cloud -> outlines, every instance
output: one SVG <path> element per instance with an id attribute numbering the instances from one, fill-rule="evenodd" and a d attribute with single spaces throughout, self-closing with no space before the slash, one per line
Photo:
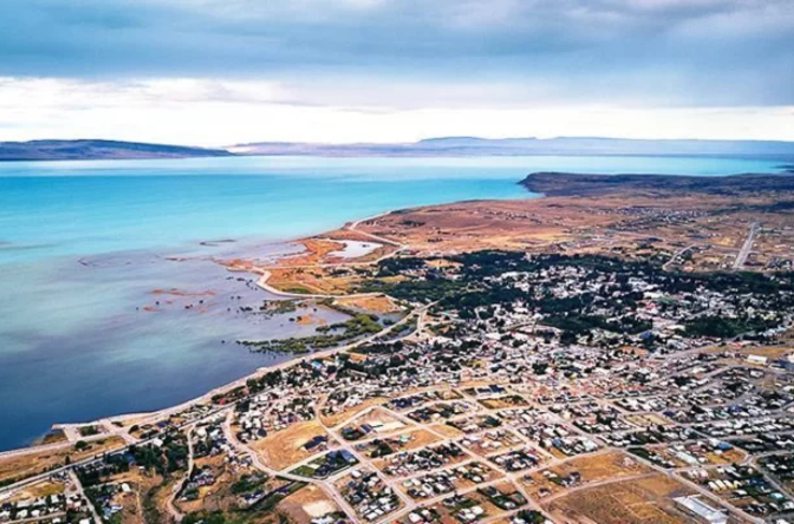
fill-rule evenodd
<path id="1" fill-rule="evenodd" d="M 615 134 L 653 136 L 653 118 L 658 117 L 657 136 L 715 136 L 791 137 L 790 108 L 794 103 L 794 11 L 789 0 L 301 0 L 274 2 L 255 0 L 0 0 L 0 126 L 5 136 L 96 136 L 155 139 L 213 145 L 271 138 L 326 141 L 411 139 L 465 128 L 470 134 Z M 225 124 L 212 127 L 212 118 Z M 633 131 L 630 114 L 639 128 Z"/>
<path id="2" fill-rule="evenodd" d="M 355 104 L 342 94 L 317 92 L 307 85 L 297 90 L 300 100 L 324 98 L 325 103 L 303 104 L 290 100 L 297 88 L 257 81 L 224 81 L 189 78 L 113 82 L 77 80 L 0 78 L 0 140 L 51 138 L 109 138 L 213 146 L 260 141 L 357 142 L 401 142 L 442 135 L 476 135 L 488 137 L 580 135 L 649 138 L 745 138 L 794 140 L 794 130 L 791 125 L 794 107 L 632 108 L 593 104 L 565 105 L 500 105 L 444 104 L 440 99 L 430 107 L 411 106 L 386 108 L 377 105 Z M 481 98 L 481 94 L 465 90 L 457 95 L 463 99 Z M 504 96 L 517 96 L 505 86 Z"/>
<path id="3" fill-rule="evenodd" d="M 399 84 L 513 83 L 533 92 L 552 89 L 576 101 L 649 101 L 671 105 L 780 105 L 794 102 L 794 53 L 794 13 L 788 0 L 630 0 L 433 0 L 293 0 L 289 2 L 263 2 L 254 0 L 9 0 L 0 3 L 0 74 L 11 76 L 52 76 L 90 78 L 192 77 L 257 78 L 275 81 L 339 78 L 348 83 L 376 78 L 385 86 L 392 82 Z"/>

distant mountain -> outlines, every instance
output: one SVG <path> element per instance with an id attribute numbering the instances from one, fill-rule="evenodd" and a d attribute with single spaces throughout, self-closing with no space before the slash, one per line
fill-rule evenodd
<path id="1" fill-rule="evenodd" d="M 736 195 L 762 192 L 786 194 L 787 198 L 784 204 L 790 207 L 794 204 L 789 198 L 794 194 L 794 173 L 768 174 L 740 174 L 728 176 L 693 176 L 642 174 L 585 174 L 554 172 L 537 172 L 529 175 L 519 183 L 531 191 L 551 196 L 589 196 L 630 191 L 643 192 L 673 191 L 680 194 L 702 193 L 720 195 Z"/>
<path id="2" fill-rule="evenodd" d="M 228 151 L 219 149 L 208 149 L 184 146 L 167 145 L 104 140 L 83 139 L 81 140 L 37 140 L 25 142 L 0 142 L 0 161 L 39 160 L 83 160 L 106 159 L 143 159 L 229 156 L 233 154 Z"/>
<path id="3" fill-rule="evenodd" d="M 427 139 L 412 143 L 372 143 L 326 144 L 291 142 L 262 142 L 236 145 L 225 149 L 208 149 L 195 147 L 92 139 L 74 140 L 37 140 L 26 142 L 0 142 L 0 161 L 23 160 L 73 160 L 207 157 L 236 155 L 372 157 L 432 157 L 455 156 L 584 155 L 737 156 L 762 156 L 778 158 L 787 163 L 794 162 L 794 142 L 773 141 L 719 140 L 642 140 L 587 137 L 567 137 L 546 139 L 524 138 L 489 139 L 473 137 L 441 137 Z"/>
<path id="4" fill-rule="evenodd" d="M 269 142 L 243 144 L 230 147 L 230 151 L 240 154 L 258 155 L 379 156 L 465 156 L 498 155 L 508 156 L 529 155 L 698 155 L 742 156 L 751 155 L 794 158 L 794 142 L 735 140 L 648 140 L 587 137 L 566 137 L 546 139 L 527 138 L 488 139 L 473 137 L 442 137 L 427 139 L 412 143 L 376 144 L 372 143 L 328 144 Z"/>

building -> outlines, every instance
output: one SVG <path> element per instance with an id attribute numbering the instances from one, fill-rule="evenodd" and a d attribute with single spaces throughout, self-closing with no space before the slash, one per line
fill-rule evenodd
<path id="1" fill-rule="evenodd" d="M 701 500 L 698 496 L 692 495 L 693 496 L 679 497 L 674 499 L 675 503 L 680 507 L 684 509 L 689 513 L 697 517 L 703 522 L 711 524 L 727 524 L 728 518 L 725 513 L 712 507 Z"/>

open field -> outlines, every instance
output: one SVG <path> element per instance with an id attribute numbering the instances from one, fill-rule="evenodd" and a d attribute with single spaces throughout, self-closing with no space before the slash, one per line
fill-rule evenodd
<path id="1" fill-rule="evenodd" d="M 357 290 L 373 276 L 371 262 L 393 253 L 396 248 L 388 244 L 361 258 L 341 261 L 332 255 L 344 245 L 334 238 L 343 238 L 364 233 L 388 239 L 408 247 L 407 254 L 423 256 L 443 255 L 487 249 L 513 249 L 531 252 L 550 252 L 609 255 L 632 259 L 653 257 L 687 271 L 729 269 L 733 267 L 752 224 L 758 222 L 762 225 L 747 260 L 748 267 L 758 269 L 782 267 L 794 261 L 791 239 L 789 210 L 769 194 L 727 195 L 712 193 L 685 194 L 661 190 L 652 192 L 627 191 L 596 196 L 556 196 L 539 199 L 504 201 L 473 201 L 395 211 L 360 223 L 357 230 L 341 229 L 319 237 L 300 240 L 306 251 L 282 259 L 267 268 L 259 268 L 256 261 L 237 260 L 226 262 L 230 268 L 269 273 L 268 285 L 285 292 L 339 295 Z M 439 269 L 449 268 L 452 262 L 440 259 L 432 263 Z M 384 308 L 380 303 L 373 311 Z"/>
<path id="2" fill-rule="evenodd" d="M 729 268 L 747 234 L 749 224 L 762 219 L 762 235 L 784 235 L 791 220 L 787 209 L 775 205 L 776 199 L 765 195 L 736 197 L 711 194 L 683 194 L 660 191 L 651 196 L 640 192 L 596 196 L 563 196 L 529 200 L 467 202 L 397 211 L 362 223 L 361 230 L 394 239 L 409 246 L 412 253 L 424 256 L 487 249 L 520 249 L 532 252 L 565 252 L 610 254 L 624 257 L 659 256 L 668 259 L 687 246 L 692 246 L 689 257 L 675 262 L 685 269 L 708 269 Z M 759 252 L 765 260 L 792 260 L 791 247 L 784 242 L 757 244 L 765 249 Z"/>
<path id="3" fill-rule="evenodd" d="M 671 498 L 690 494 L 691 490 L 679 483 L 661 474 L 656 474 L 649 477 L 582 489 L 554 501 L 547 506 L 551 514 L 567 522 L 575 523 L 622 524 L 683 524 L 691 522 L 691 518 L 679 512 L 673 505 Z"/>
<path id="4" fill-rule="evenodd" d="M 340 511 L 336 504 L 319 488 L 314 485 L 307 485 L 282 500 L 277 507 L 277 510 L 281 512 L 289 518 L 291 523 L 300 524 L 309 524 L 314 519 L 318 519 L 330 514 L 335 514 Z"/>
<path id="5" fill-rule="evenodd" d="M 320 415 L 321 422 L 326 426 L 331 427 L 335 426 L 348 419 L 372 407 L 383 403 L 386 399 L 382 397 L 376 397 L 364 401 L 343 411 L 327 415 Z"/>
<path id="6" fill-rule="evenodd" d="M 378 314 L 394 313 L 402 310 L 389 296 L 380 295 L 378 296 L 342 297 L 335 300 L 334 303 L 345 308 L 349 308 L 359 310 L 365 312 L 370 312 Z"/>
<path id="7" fill-rule="evenodd" d="M 64 493 L 65 486 L 62 482 L 51 480 L 46 480 L 34 483 L 16 492 L 10 497 L 2 501 L 7 503 L 39 498 L 40 497 L 47 497 L 56 494 Z"/>
<path id="8" fill-rule="evenodd" d="M 314 437 L 322 435 L 329 436 L 317 419 L 312 421 L 296 423 L 283 430 L 271 434 L 262 439 L 255 442 L 250 446 L 262 457 L 265 464 L 277 470 L 284 469 L 313 455 L 318 451 L 307 451 L 303 446 Z"/>
<path id="9" fill-rule="evenodd" d="M 739 265 L 755 269 L 789 268 L 794 261 L 790 223 L 790 207 L 766 180 L 763 191 L 754 191 L 749 181 L 723 179 L 729 190 L 720 192 L 718 179 L 703 181 L 704 186 L 688 192 L 633 183 L 600 187 L 601 181 L 586 177 L 580 179 L 574 175 L 554 174 L 560 177 L 572 176 L 574 190 L 561 192 L 544 198 L 506 201 L 471 201 L 394 211 L 322 235 L 298 240 L 305 250 L 263 267 L 255 260 L 226 261 L 227 267 L 269 275 L 267 284 L 286 293 L 339 295 L 361 290 L 374 275 L 372 262 L 393 255 L 402 245 L 406 254 L 424 256 L 444 255 L 487 249 L 508 249 L 543 252 L 611 255 L 631 259 L 654 258 L 686 271 L 733 269 L 752 226 L 760 223 L 749 251 Z M 347 241 L 373 243 L 373 238 L 389 239 L 375 250 L 356 258 L 339 257 Z M 453 262 L 440 259 L 430 264 L 438 269 L 448 269 Z M 676 185 L 679 181 L 664 177 L 662 183 Z M 397 278 L 380 274 L 379 279 Z"/>
<path id="10" fill-rule="evenodd" d="M 585 487 L 589 484 L 594 484 L 604 481 L 611 481 L 626 477 L 638 478 L 644 475 L 652 474 L 653 470 L 639 463 L 628 454 L 618 451 L 608 451 L 569 460 L 557 466 L 551 467 L 532 474 L 529 479 L 525 482 L 528 493 L 537 499 L 549 498 L 566 493 L 569 489 Z M 570 488 L 564 486 L 560 481 L 573 474 L 580 476 L 580 480 L 576 481 Z"/>
<path id="11" fill-rule="evenodd" d="M 20 479 L 35 474 L 44 472 L 63 465 L 68 460 L 74 462 L 92 456 L 123 447 L 124 443 L 123 439 L 113 436 L 105 439 L 97 440 L 71 446 L 66 446 L 44 451 L 37 451 L 32 447 L 30 453 L 21 454 L 8 458 L 0 459 L 0 483 L 9 483 L 15 479 Z"/>

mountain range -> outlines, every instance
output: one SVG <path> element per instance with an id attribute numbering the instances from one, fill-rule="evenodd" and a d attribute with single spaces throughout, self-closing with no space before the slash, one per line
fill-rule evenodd
<path id="1" fill-rule="evenodd" d="M 0 142 L 0 161 L 25 160 L 80 160 L 207 157 L 241 155 L 279 155 L 355 157 L 360 156 L 405 156 L 426 157 L 459 156 L 582 155 L 649 155 L 672 156 L 766 156 L 794 160 L 794 142 L 738 140 L 653 140 L 583 137 L 490 139 L 473 137 L 442 137 L 426 139 L 410 143 L 373 143 L 327 144 L 292 142 L 257 142 L 212 149 L 186 146 L 90 139 L 70 140 L 37 140 L 25 142 Z"/>
<path id="2" fill-rule="evenodd" d="M 473 137 L 444 137 L 427 139 L 412 143 L 380 144 L 368 143 L 346 144 L 327 144 L 266 142 L 236 145 L 228 149 L 239 154 L 286 155 L 369 156 L 472 156 L 501 155 L 508 156 L 531 155 L 712 155 L 726 156 L 735 155 L 794 156 L 794 142 L 773 141 L 725 140 L 649 140 L 589 137 L 565 137 L 545 139 L 525 138 L 490 139 Z"/>
<path id="3" fill-rule="evenodd" d="M 109 159 L 178 158 L 220 156 L 231 156 L 231 152 L 221 149 L 209 149 L 193 147 L 107 140 L 81 139 L 83 140 L 37 140 L 25 142 L 0 142 L 0 161 L 45 160 L 86 160 Z"/>

